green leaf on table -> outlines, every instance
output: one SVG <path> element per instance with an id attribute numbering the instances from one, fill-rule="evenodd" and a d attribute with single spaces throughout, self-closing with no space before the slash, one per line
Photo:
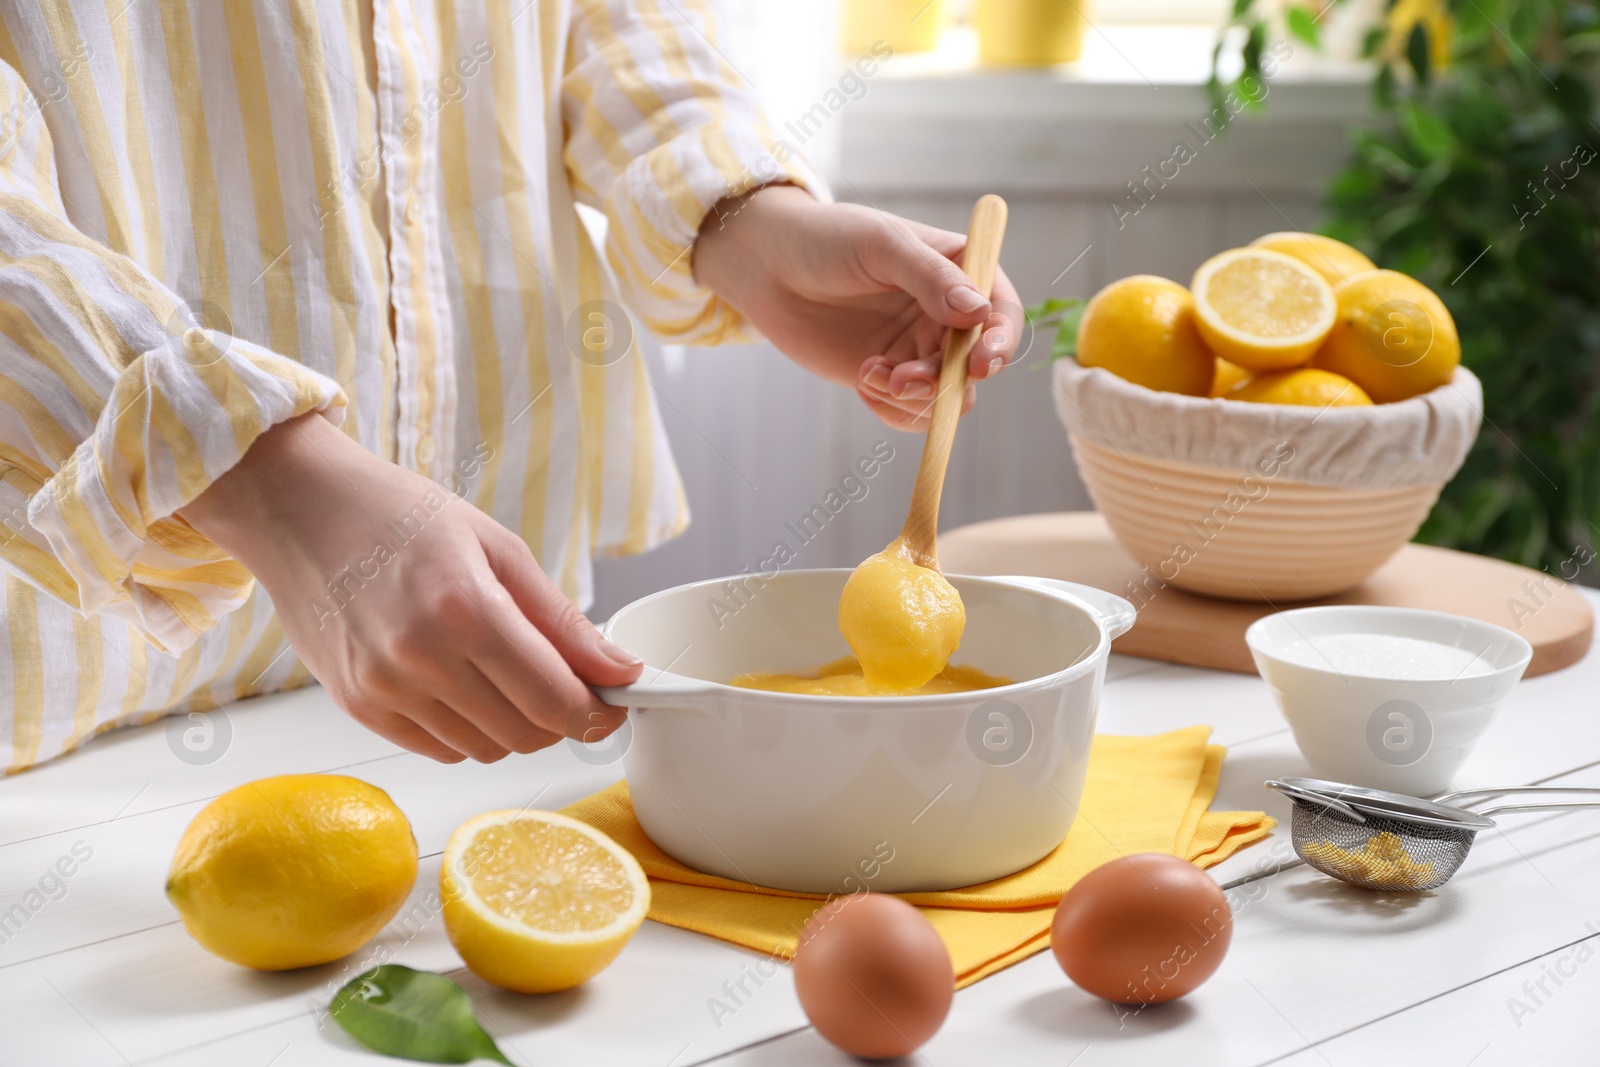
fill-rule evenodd
<path id="1" fill-rule="evenodd" d="M 1319 30 L 1315 19 L 1307 8 L 1299 6 L 1292 6 L 1287 10 L 1286 17 L 1288 28 L 1291 34 L 1315 48 L 1320 46 Z"/>
<path id="2" fill-rule="evenodd" d="M 1243 15 L 1252 7 L 1254 0 L 1234 0 L 1232 11 L 1232 18 L 1236 20 Z"/>
<path id="3" fill-rule="evenodd" d="M 351 980 L 336 993 L 329 1006 L 330 1015 L 341 1028 L 366 1047 L 381 1054 L 423 1062 L 459 1064 L 483 1060 L 512 1065 L 480 1025 L 467 995 L 453 982 L 444 976 L 395 964 L 384 964 Z"/>

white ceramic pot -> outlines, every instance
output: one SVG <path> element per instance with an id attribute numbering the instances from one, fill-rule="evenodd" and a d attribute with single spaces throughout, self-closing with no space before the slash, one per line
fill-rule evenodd
<path id="1" fill-rule="evenodd" d="M 696 869 L 769 887 L 815 893 L 942 890 L 983 882 L 1031 866 L 1063 840 L 1077 815 L 1111 640 L 1132 626 L 1135 610 L 1123 599 L 1096 589 L 1050 579 L 952 577 L 969 617 L 956 661 L 1018 681 L 995 689 L 941 696 L 848 698 L 761 692 L 724 685 L 725 679 L 749 671 L 807 672 L 850 652 L 837 627 L 837 607 L 848 569 L 784 572 L 765 580 L 747 575 L 686 585 L 648 596 L 620 610 L 603 629 L 607 636 L 643 658 L 648 666 L 636 685 L 597 690 L 605 702 L 633 710 L 624 761 L 635 810 L 643 829 L 662 850 Z"/>
<path id="2" fill-rule="evenodd" d="M 1245 636 L 1260 675 L 1266 681 L 1315 777 L 1426 798 L 1446 791 L 1531 659 L 1532 647 L 1521 636 L 1496 625 L 1448 613 L 1384 606 L 1336 605 L 1296 609 L 1268 616 L 1251 625 Z M 1349 634 L 1412 639 L 1456 647 L 1473 654 L 1474 660 L 1461 670 L 1398 678 L 1387 664 L 1362 668 L 1335 654 L 1318 655 L 1317 644 L 1331 635 Z"/>

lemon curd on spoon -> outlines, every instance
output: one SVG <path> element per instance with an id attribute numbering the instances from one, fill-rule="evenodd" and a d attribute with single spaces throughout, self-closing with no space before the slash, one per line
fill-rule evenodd
<path id="1" fill-rule="evenodd" d="M 971 349 L 981 331 L 983 326 L 948 331 L 938 385 L 907 518 L 901 533 L 885 550 L 864 560 L 849 577 L 841 597 L 837 624 L 857 659 L 828 664 L 812 677 L 792 675 L 742 675 L 730 683 L 744 687 L 826 695 L 921 694 L 966 691 L 1010 683 L 972 668 L 948 665 L 961 640 L 967 616 L 959 594 L 938 569 L 936 530 L 942 486 L 967 386 L 967 367 Z M 976 289 L 987 297 L 993 285 L 1008 211 L 1003 199 L 987 194 L 974 206 L 962 267 Z"/>
<path id="2" fill-rule="evenodd" d="M 965 610 L 959 594 L 938 569 L 919 563 L 903 537 L 861 563 L 851 575 L 842 594 L 838 618 L 840 630 L 855 653 L 867 681 L 882 691 L 901 691 L 919 688 L 943 671 L 960 642 L 965 626 Z"/>

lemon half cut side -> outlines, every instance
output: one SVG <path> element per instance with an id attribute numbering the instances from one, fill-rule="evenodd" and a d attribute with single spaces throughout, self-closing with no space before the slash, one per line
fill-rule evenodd
<path id="1" fill-rule="evenodd" d="M 1228 250 L 1204 262 L 1195 274 L 1191 287 L 1198 330 L 1215 355 L 1249 370 L 1263 372 L 1290 368 L 1308 360 L 1334 327 L 1338 308 L 1332 289 L 1321 275 L 1297 258 L 1259 247 Z"/>
<path id="2" fill-rule="evenodd" d="M 644 872 L 634 857 L 608 836 L 586 823 L 553 812 L 508 810 L 482 814 L 461 825 L 451 837 L 442 860 L 440 878 L 446 932 L 470 970 L 492 984 L 518 992 L 543 993 L 571 989 L 597 974 L 619 954 L 643 921 L 650 905 L 650 888 Z"/>

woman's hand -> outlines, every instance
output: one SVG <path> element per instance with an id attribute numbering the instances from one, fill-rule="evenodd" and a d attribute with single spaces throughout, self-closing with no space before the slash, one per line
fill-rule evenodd
<path id="1" fill-rule="evenodd" d="M 624 685 L 638 679 L 641 661 L 606 641 L 544 574 L 525 543 L 494 520 L 426 478 L 368 453 L 320 415 L 308 415 L 273 428 L 256 440 L 242 461 L 181 511 L 184 519 L 250 570 L 267 590 L 292 645 L 311 672 L 353 718 L 398 745 L 445 762 L 498 760 L 512 751 L 528 753 L 567 737 L 594 742 L 621 725 L 625 711 L 602 704 L 585 685 Z"/>
<path id="2" fill-rule="evenodd" d="M 970 356 L 969 377 L 978 382 L 999 372 L 1015 354 L 1022 326 L 1021 302 L 1003 271 L 997 274 L 991 300 L 985 300 L 959 269 L 966 236 L 915 223 L 860 205 L 819 203 L 796 186 L 770 186 L 722 203 L 707 217 L 693 251 L 696 278 L 735 307 L 782 351 L 820 377 L 855 388 L 868 407 L 891 427 L 923 431 L 931 411 L 947 329 L 984 325 Z M 970 386 L 964 407 L 971 407 L 974 393 Z"/>

